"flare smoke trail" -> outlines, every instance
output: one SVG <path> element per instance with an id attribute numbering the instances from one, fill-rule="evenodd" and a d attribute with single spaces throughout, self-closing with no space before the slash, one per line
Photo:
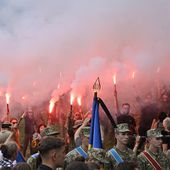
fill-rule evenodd
<path id="1" fill-rule="evenodd" d="M 26 106 L 27 105 L 38 104 L 46 100 L 50 100 L 51 96 L 57 98 L 57 96 L 71 87 L 76 91 L 78 86 L 85 91 L 86 84 L 91 88 L 97 74 L 101 76 L 102 88 L 101 95 L 106 98 L 109 94 L 112 84 L 112 74 L 117 71 L 120 95 L 127 100 L 129 92 L 130 84 L 129 76 L 135 69 L 137 78 L 135 84 L 142 84 L 144 89 L 150 84 L 154 82 L 156 69 L 160 66 L 160 71 L 159 75 L 162 82 L 168 82 L 169 59 L 170 51 L 169 46 L 170 38 L 169 34 L 170 26 L 170 4 L 169 0 L 144 0 L 140 1 L 132 0 L 121 1 L 113 0 L 105 0 L 81 1 L 75 0 L 71 1 L 39 0 L 15 0 L 15 2 L 10 0 L 0 0 L 0 7 L 0 69 L 1 109 L 4 105 L 4 93 L 8 90 L 11 94 L 12 111 L 15 112 L 20 105 Z M 62 72 L 63 80 L 63 85 L 60 92 L 52 93 L 58 87 L 60 72 Z M 95 56 L 103 56 L 98 58 Z M 2 108 L 1 112 L 5 112 Z"/>

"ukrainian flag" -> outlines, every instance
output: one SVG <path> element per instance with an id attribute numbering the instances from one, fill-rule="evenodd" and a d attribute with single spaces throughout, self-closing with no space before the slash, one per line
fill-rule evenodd
<path id="1" fill-rule="evenodd" d="M 102 148 L 102 144 L 101 135 L 100 128 L 99 113 L 99 102 L 97 97 L 94 97 L 93 101 L 92 116 L 91 123 L 90 132 L 89 145 L 89 149 L 94 148 Z"/>

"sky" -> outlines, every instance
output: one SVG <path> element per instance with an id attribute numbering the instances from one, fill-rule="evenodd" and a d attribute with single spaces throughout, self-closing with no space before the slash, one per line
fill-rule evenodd
<path id="1" fill-rule="evenodd" d="M 170 37 L 169 33 L 170 27 L 170 0 L 144 0 L 140 1 L 132 0 L 74 0 L 70 1 L 66 0 L 0 0 L 0 7 L 0 87 L 1 91 L 0 96 L 1 102 L 1 106 L 4 106 L 4 94 L 8 91 L 11 95 L 11 104 L 15 109 L 16 103 L 23 106 L 39 104 L 52 98 L 59 99 L 57 97 L 71 88 L 75 94 L 84 96 L 87 92 L 91 94 L 91 87 L 97 77 L 100 77 L 102 86 L 101 95 L 107 100 L 113 99 L 109 93 L 112 88 L 112 74 L 117 73 L 118 85 L 120 99 L 123 95 L 125 101 L 129 99 L 128 91 L 133 89 L 132 84 L 140 85 L 140 89 L 145 89 L 153 85 L 157 76 L 162 83 L 168 83 L 170 47 L 169 49 Z M 134 70 L 136 73 L 136 79 L 133 83 L 130 77 Z M 160 70 L 158 74 L 156 70 Z"/>

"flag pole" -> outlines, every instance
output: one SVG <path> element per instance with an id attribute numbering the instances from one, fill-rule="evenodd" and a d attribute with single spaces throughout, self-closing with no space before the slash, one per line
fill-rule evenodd
<path id="1" fill-rule="evenodd" d="M 101 139 L 101 134 L 99 134 L 100 128 L 96 130 L 95 128 L 98 128 L 99 125 L 99 120 L 96 119 L 99 119 L 98 110 L 99 112 L 98 108 L 99 110 L 99 105 L 97 96 L 98 92 L 101 88 L 100 80 L 99 77 L 98 77 L 95 82 L 93 86 L 94 95 L 93 100 L 92 116 L 91 121 L 90 132 L 89 145 L 89 149 L 88 147 L 89 151 L 93 146 L 94 148 L 94 141 L 98 140 L 99 141 L 101 140 L 97 139 L 95 138 L 98 137 L 96 138 L 100 137 Z M 97 135 L 99 136 L 94 136 Z M 98 124 L 96 124 L 97 122 Z"/>
<path id="2" fill-rule="evenodd" d="M 100 81 L 99 77 L 98 77 L 95 82 L 93 86 L 94 95 L 94 99 L 97 98 L 98 91 L 100 91 L 101 87 Z"/>

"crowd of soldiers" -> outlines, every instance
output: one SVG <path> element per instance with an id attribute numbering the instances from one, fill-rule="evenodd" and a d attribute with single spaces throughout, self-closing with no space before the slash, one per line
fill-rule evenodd
<path id="1" fill-rule="evenodd" d="M 116 123 L 116 127 L 111 131 L 106 124 L 101 124 L 100 130 L 103 143 L 106 143 L 113 140 L 113 145 L 108 147 L 100 148 L 93 148 L 89 147 L 90 127 L 91 117 L 87 116 L 82 119 L 80 115 L 74 115 L 68 114 L 67 128 L 67 136 L 63 136 L 60 131 L 55 125 L 49 124 L 48 125 L 42 124 L 35 128 L 36 121 L 33 118 L 33 112 L 30 108 L 23 117 L 25 121 L 24 136 L 24 145 L 21 144 L 19 138 L 19 131 L 18 126 L 19 122 L 16 118 L 12 118 L 9 122 L 3 122 L 1 127 L 0 138 L 0 169 L 41 170 L 50 170 L 59 169 L 74 170 L 72 169 L 91 170 L 103 169 L 110 170 L 135 170 L 139 169 L 144 170 L 170 170 L 170 112 L 169 95 L 163 93 L 160 104 L 153 102 L 151 94 L 147 94 L 146 98 L 143 100 L 137 96 L 136 100 L 140 103 L 141 109 L 141 113 L 140 120 L 137 124 L 135 117 L 130 111 L 130 103 L 123 103 L 121 109 L 120 113 L 117 114 Z M 28 153 L 27 145 L 30 145 L 30 151 L 31 157 Z M 106 137 L 105 133 L 109 134 L 109 137 Z"/>

